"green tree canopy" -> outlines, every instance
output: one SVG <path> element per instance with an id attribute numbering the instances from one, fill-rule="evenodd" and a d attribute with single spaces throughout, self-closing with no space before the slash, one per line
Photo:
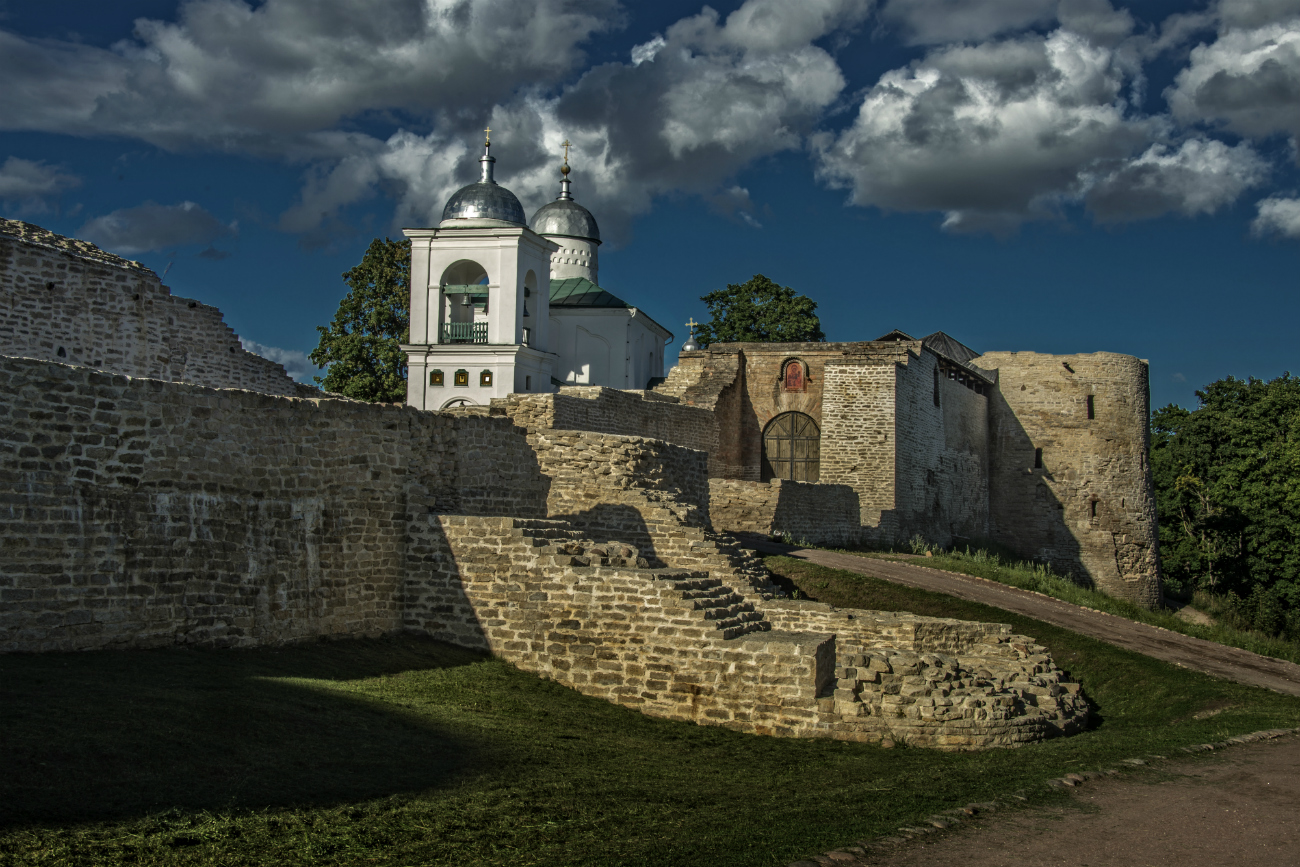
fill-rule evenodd
<path id="1" fill-rule="evenodd" d="M 1271 381 L 1227 377 L 1197 392 L 1200 406 L 1192 411 L 1171 404 L 1152 413 L 1152 469 L 1156 489 L 1162 562 L 1168 583 L 1175 592 L 1199 589 L 1240 598 L 1252 612 L 1252 625 L 1269 632 L 1300 630 L 1300 379 L 1287 374 Z"/>
<path id="2" fill-rule="evenodd" d="M 406 397 L 406 355 L 398 346 L 409 339 L 409 278 L 410 242 L 375 238 L 359 264 L 342 275 L 350 289 L 341 302 L 329 327 L 317 326 L 321 341 L 308 357 L 319 366 L 329 365 L 324 377 L 314 377 L 324 390 L 356 399 L 374 402 L 404 402 Z"/>
<path id="3" fill-rule="evenodd" d="M 825 338 L 816 313 L 817 303 L 787 287 L 782 287 L 759 273 L 743 284 L 729 284 L 726 289 L 716 290 L 701 297 L 711 312 L 711 321 L 700 326 L 696 333 L 697 340 L 704 346 L 718 342 L 824 342 Z"/>

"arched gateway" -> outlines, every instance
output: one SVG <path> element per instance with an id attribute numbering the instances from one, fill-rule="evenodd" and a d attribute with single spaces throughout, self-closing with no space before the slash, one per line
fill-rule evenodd
<path id="1" fill-rule="evenodd" d="M 762 480 L 767 481 L 774 479 L 814 482 L 819 481 L 820 457 L 820 431 L 815 421 L 808 415 L 797 412 L 787 412 L 777 416 L 770 421 L 764 430 L 762 444 Z"/>

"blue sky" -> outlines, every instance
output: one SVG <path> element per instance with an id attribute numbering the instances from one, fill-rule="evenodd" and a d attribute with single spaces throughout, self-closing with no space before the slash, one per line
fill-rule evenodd
<path id="1" fill-rule="evenodd" d="M 346 288 L 338 275 L 357 262 L 371 238 L 436 222 L 449 193 L 475 178 L 480 129 L 491 123 L 498 177 L 532 212 L 558 193 L 559 141 L 573 140 L 574 192 L 602 224 L 601 283 L 685 338 L 684 320 L 706 316 L 699 295 L 760 272 L 815 299 L 829 340 L 871 339 L 897 327 L 917 335 L 943 329 L 978 350 L 1117 351 L 1151 359 L 1153 403 L 1195 405 L 1194 390 L 1224 375 L 1274 377 L 1295 364 L 1300 252 L 1300 0 L 1151 0 L 1120 5 L 1101 0 L 757 0 L 724 3 L 515 0 L 162 0 L 0 3 L 0 211 L 140 260 L 165 276 L 175 293 L 218 305 L 241 337 L 298 370 Z"/>

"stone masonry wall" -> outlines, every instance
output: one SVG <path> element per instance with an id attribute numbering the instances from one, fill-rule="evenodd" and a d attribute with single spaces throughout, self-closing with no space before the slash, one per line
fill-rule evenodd
<path id="1" fill-rule="evenodd" d="M 653 391 L 623 391 L 597 386 L 566 386 L 555 394 L 515 394 L 492 401 L 492 412 L 506 415 L 518 426 L 532 432 L 542 430 L 582 431 L 657 439 L 704 452 L 709 456 L 710 474 L 714 473 L 718 448 L 718 424 L 713 412 L 684 404 Z"/>
<path id="2" fill-rule="evenodd" d="M 404 548 L 411 521 L 436 511 L 544 516 L 547 485 L 522 434 L 502 419 L 465 418 L 340 400 L 304 400 L 141 379 L 34 360 L 5 357 L 0 366 L 0 634 L 6 651 L 41 651 L 188 643 L 234 646 L 274 643 L 324 635 L 371 635 L 401 628 L 401 588 L 408 568 Z"/>
<path id="3" fill-rule="evenodd" d="M 245 351 L 217 308 L 172 295 L 153 272 L 137 263 L 111 255 L 83 241 L 68 239 L 27 223 L 0 219 L 0 354 L 86 366 L 123 374 L 223 388 L 239 388 L 271 394 L 294 395 L 299 389 L 281 365 Z"/>
<path id="4" fill-rule="evenodd" d="M 988 537 L 987 398 L 938 372 L 938 358 L 932 352 L 924 351 L 896 367 L 895 434 L 895 543 L 919 534 L 932 543 L 948 546 L 961 539 L 983 539 Z M 935 401 L 936 372 L 939 400 Z"/>
<path id="5" fill-rule="evenodd" d="M 859 496 L 848 486 L 774 480 L 769 483 L 734 480 L 710 479 L 709 515 L 714 529 L 723 532 L 768 535 L 788 535 L 796 541 L 819 545 L 842 546 L 855 545 L 861 538 Z"/>
<path id="6" fill-rule="evenodd" d="M 318 637 L 372 635 L 403 628 L 486 650 L 575 688 L 652 714 L 768 734 L 896 741 L 946 749 L 1010 746 L 1080 729 L 1087 707 L 1038 646 L 1003 627 L 858 612 L 776 599 L 766 579 L 700 524 L 707 505 L 703 453 L 648 439 L 562 430 L 526 436 L 506 419 L 437 413 L 335 400 L 305 400 L 139 379 L 22 358 L 0 358 L 0 486 L 7 509 L 0 513 L 0 630 L 9 652 L 185 643 L 244 646 Z M 593 543 L 570 523 L 542 518 L 543 510 L 587 502 L 589 491 L 601 492 L 594 504 L 631 507 L 665 568 L 654 568 L 638 547 L 612 538 Z"/>
<path id="7" fill-rule="evenodd" d="M 1040 646 L 1002 626 L 881 613 L 840 611 L 821 604 L 753 600 L 719 578 L 694 570 L 644 568 L 631 545 L 586 540 L 562 522 L 434 515 L 439 531 L 427 535 L 444 545 L 433 569 L 408 584 L 407 626 L 441 638 L 492 651 L 512 663 L 592 695 L 653 715 L 763 734 L 876 741 L 888 738 L 913 745 L 953 749 L 1012 746 L 1080 729 L 1088 711 L 1076 684 L 1067 683 Z"/>
<path id="8" fill-rule="evenodd" d="M 1093 584 L 1106 593 L 1148 606 L 1158 605 L 1161 599 L 1154 496 L 1148 456 L 1149 414 L 1148 364 L 1134 357 L 1111 353 L 1048 355 L 1026 352 L 987 353 L 975 361 L 981 368 L 998 370 L 999 388 L 991 397 L 990 517 L 992 537 L 1025 555 L 1045 560 L 1059 570 Z M 1041 449 L 1041 467 L 1035 467 L 1035 449 Z M 1088 398 L 1092 399 L 1094 418 L 1088 418 Z"/>
<path id="9" fill-rule="evenodd" d="M 853 359 L 826 365 L 825 373 L 822 440 L 821 445 L 821 480 L 825 483 L 846 485 L 858 493 L 864 538 L 885 542 L 893 541 L 898 532 L 894 514 L 896 456 L 895 411 L 897 380 L 894 360 L 874 361 Z"/>

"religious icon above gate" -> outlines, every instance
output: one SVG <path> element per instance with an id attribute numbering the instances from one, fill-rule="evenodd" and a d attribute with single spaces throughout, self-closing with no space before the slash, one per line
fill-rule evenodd
<path id="1" fill-rule="evenodd" d="M 783 366 L 782 375 L 783 387 L 785 391 L 792 391 L 801 392 L 806 390 L 806 370 L 802 361 L 798 359 L 790 359 Z"/>

